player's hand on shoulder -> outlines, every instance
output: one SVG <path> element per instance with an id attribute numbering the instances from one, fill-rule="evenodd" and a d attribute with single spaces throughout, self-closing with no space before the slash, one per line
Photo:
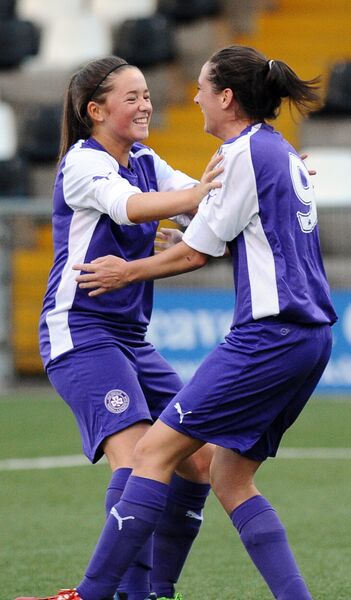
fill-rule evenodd
<path id="1" fill-rule="evenodd" d="M 202 198 L 208 194 L 211 190 L 216 189 L 222 187 L 222 183 L 217 178 L 224 170 L 222 163 L 223 159 L 223 155 L 217 153 L 212 156 L 204 171 L 199 184 L 196 186 L 202 194 Z"/>
<path id="2" fill-rule="evenodd" d="M 203 183 L 208 183 L 213 181 L 217 177 L 224 171 L 223 162 L 224 155 L 217 152 L 211 157 L 204 171 L 200 180 Z M 218 184 L 217 187 L 221 187 Z"/>

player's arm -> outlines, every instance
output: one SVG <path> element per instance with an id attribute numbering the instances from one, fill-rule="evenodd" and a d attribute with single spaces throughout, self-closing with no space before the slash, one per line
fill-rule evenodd
<path id="1" fill-rule="evenodd" d="M 149 149 L 151 154 L 153 157 L 155 172 L 157 181 L 157 188 L 159 192 L 185 190 L 193 187 L 199 183 L 198 180 L 177 169 L 172 167 L 153 150 Z M 176 224 L 183 230 L 188 226 L 197 212 L 197 206 L 194 210 L 189 210 L 185 213 L 171 216 L 168 219 Z M 203 175 L 204 177 L 208 171 L 214 168 L 222 158 L 219 152 L 216 152 L 210 160 Z"/>
<path id="2" fill-rule="evenodd" d="M 189 246 L 182 241 L 174 246 L 154 256 L 129 262 L 115 256 L 107 256 L 98 258 L 90 263 L 74 265 L 72 269 L 85 272 L 75 277 L 80 288 L 91 289 L 88 296 L 97 296 L 114 289 L 122 288 L 130 284 L 146 280 L 157 279 L 195 270 L 205 265 L 209 257 Z"/>
<path id="3" fill-rule="evenodd" d="M 200 183 L 192 188 L 186 190 L 171 192 L 143 192 L 131 195 L 127 201 L 126 210 L 127 216 L 130 222 L 136 224 L 156 220 L 166 219 L 175 214 L 181 214 L 189 211 L 196 210 L 203 197 L 207 195 L 211 189 L 219 187 L 219 183 L 213 181 L 206 183 Z"/>
<path id="4" fill-rule="evenodd" d="M 120 175 L 113 162 L 105 157 L 95 156 L 103 153 L 97 152 L 84 154 L 77 152 L 68 156 L 67 161 L 63 169 L 63 187 L 65 202 L 74 211 L 87 209 L 109 215 L 114 222 L 120 225 L 133 225 L 138 223 L 163 219 L 189 211 L 196 210 L 203 197 L 206 197 L 210 190 L 218 188 L 222 185 L 216 178 L 224 170 L 216 158 L 211 159 L 200 181 L 193 185 L 189 185 L 187 189 L 173 190 L 161 190 L 157 192 L 143 192 Z"/>
<path id="5" fill-rule="evenodd" d="M 183 232 L 176 228 L 166 228 L 162 227 L 157 231 L 155 240 L 154 249 L 156 254 L 160 253 L 172 247 L 182 241 L 183 236 Z M 230 257 L 230 253 L 227 245 L 224 252 L 222 256 L 218 256 L 215 258 L 226 258 Z"/>
<path id="6" fill-rule="evenodd" d="M 210 191 L 221 187 L 221 182 L 215 179 L 223 172 L 223 168 L 220 164 L 223 158 L 218 155 L 214 155 L 208 163 L 199 183 L 190 188 L 174 191 L 148 192 L 144 192 L 131 195 L 127 201 L 126 210 L 128 218 L 132 223 L 141 223 L 152 220 L 160 220 L 177 215 L 188 213 L 195 213 L 201 201 Z"/>

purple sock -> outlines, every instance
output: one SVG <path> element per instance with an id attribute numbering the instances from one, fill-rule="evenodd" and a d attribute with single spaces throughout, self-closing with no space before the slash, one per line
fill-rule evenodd
<path id="1" fill-rule="evenodd" d="M 150 536 L 138 553 L 133 563 L 124 574 L 118 587 L 118 591 L 128 593 L 128 600 L 145 600 L 151 590 L 151 580 L 150 573 L 152 568 L 153 552 L 153 536 Z M 108 487 L 106 493 L 105 502 L 106 516 L 108 516 L 113 506 L 119 501 L 128 479 L 132 471 L 132 468 L 120 468 L 113 473 Z"/>
<path id="2" fill-rule="evenodd" d="M 231 514 L 231 519 L 238 532 L 247 551 L 255 565 L 265 580 L 276 599 L 281 600 L 312 600 L 312 596 L 308 590 L 297 565 L 288 542 L 285 530 L 276 512 L 265 498 L 258 495 L 249 499 L 237 507 Z"/>
<path id="3" fill-rule="evenodd" d="M 193 542 L 197 535 L 203 520 L 202 510 L 210 490 L 210 485 L 191 482 L 175 474 L 172 479 L 165 509 L 155 531 L 154 538 L 154 567 L 152 573 L 152 591 L 156 592 L 158 596 L 173 598 L 175 591 L 175 586 Z"/>
<path id="4" fill-rule="evenodd" d="M 113 595 L 118 588 L 122 577 L 148 538 L 152 534 L 165 507 L 168 493 L 168 485 L 154 480 L 130 475 L 120 500 L 111 510 L 87 569 L 85 576 L 77 589 L 80 596 L 85 600 L 102 600 Z"/>
<path id="5" fill-rule="evenodd" d="M 105 498 L 105 505 L 106 519 L 109 514 L 111 509 L 119 500 L 121 496 L 132 470 L 131 468 L 120 468 L 112 473 L 111 479 L 107 488 Z"/>

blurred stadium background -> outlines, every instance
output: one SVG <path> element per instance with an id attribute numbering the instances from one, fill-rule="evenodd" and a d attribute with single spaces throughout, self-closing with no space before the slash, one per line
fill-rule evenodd
<path id="1" fill-rule="evenodd" d="M 44 376 L 38 352 L 37 333 L 38 319 L 52 254 L 50 220 L 51 198 L 58 149 L 63 95 L 67 79 L 82 63 L 99 56 L 114 53 L 141 67 L 147 78 L 155 108 L 149 144 L 173 166 L 198 177 L 219 142 L 204 133 L 201 113 L 193 101 L 199 69 L 211 52 L 231 43 L 255 46 L 270 59 L 284 59 L 303 79 L 321 75 L 325 107 L 318 113 L 304 120 L 284 107 L 275 125 L 297 149 L 309 153 L 308 164 L 319 170 L 315 182 L 325 262 L 340 319 L 335 328 L 333 358 L 320 387 L 321 391 L 351 393 L 351 387 L 351 229 L 351 0 L 230 0 L 44 0 L 0 0 L 0 381 L 0 391 L 23 378 L 28 382 Z M 186 380 L 201 359 L 222 336 L 230 321 L 232 302 L 231 266 L 224 260 L 195 273 L 157 283 L 155 312 L 150 332 L 151 338 Z"/>

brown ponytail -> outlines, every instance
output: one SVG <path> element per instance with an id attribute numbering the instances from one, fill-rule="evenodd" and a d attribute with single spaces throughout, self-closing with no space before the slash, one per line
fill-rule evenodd
<path id="1" fill-rule="evenodd" d="M 296 106 L 300 113 L 304 114 L 320 107 L 321 103 L 317 92 L 320 81 L 319 77 L 307 81 L 301 80 L 287 64 L 279 60 L 267 60 L 265 56 L 253 48 L 238 45 L 234 45 L 223 49 L 213 54 L 209 60 L 210 70 L 209 79 L 213 86 L 214 90 L 219 92 L 226 88 L 232 89 L 235 97 L 244 114 L 254 121 L 272 120 L 278 116 L 280 107 L 283 99 L 287 98 L 290 104 Z"/>

